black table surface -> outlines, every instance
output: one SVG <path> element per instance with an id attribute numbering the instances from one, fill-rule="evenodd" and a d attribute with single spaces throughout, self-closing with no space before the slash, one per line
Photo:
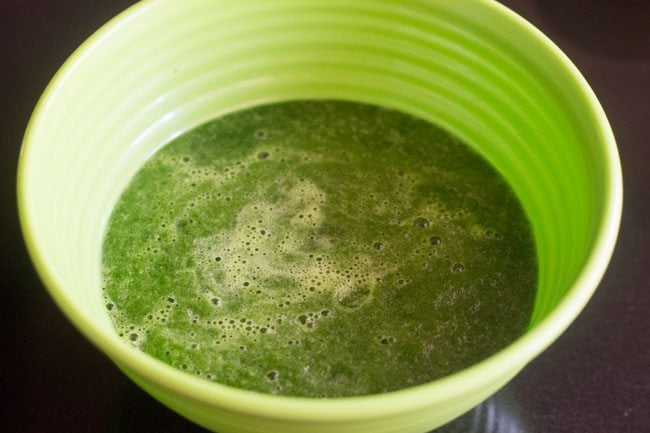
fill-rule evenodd
<path id="1" fill-rule="evenodd" d="M 624 211 L 618 244 L 605 277 L 587 307 L 562 337 L 529 365 L 515 379 L 480 406 L 435 432 L 442 433 L 546 433 L 557 432 L 640 433 L 650 431 L 650 2 L 643 0 L 506 0 L 507 5 L 531 21 L 563 49 L 587 78 L 603 105 L 617 137 L 624 175 Z M 0 0 L 0 234 L 0 428 L 1 432 L 132 432 L 189 433 L 206 431 L 168 410 L 131 383 L 104 355 L 90 345 L 62 315 L 42 286 L 27 255 L 20 232 L 15 202 L 16 165 L 22 137 L 36 101 L 59 66 L 83 40 L 110 18 L 134 2 L 129 0 Z"/>

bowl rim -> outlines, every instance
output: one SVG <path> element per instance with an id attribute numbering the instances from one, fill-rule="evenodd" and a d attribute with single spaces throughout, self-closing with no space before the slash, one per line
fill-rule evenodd
<path id="1" fill-rule="evenodd" d="M 332 398 L 314 398 L 279 396 L 243 390 L 212 382 L 178 370 L 132 347 L 96 324 L 68 297 L 42 255 L 33 233 L 34 221 L 31 216 L 26 195 L 26 180 L 30 173 L 30 150 L 34 135 L 59 89 L 71 76 L 87 54 L 127 23 L 164 0 L 144 0 L 126 9 L 106 23 L 75 50 L 53 77 L 38 102 L 30 119 L 23 141 L 18 164 L 17 187 L 18 212 L 24 239 L 32 261 L 50 295 L 74 326 L 94 345 L 121 367 L 135 374 L 139 378 L 157 385 L 172 393 L 194 401 L 242 413 L 272 418 L 289 417 L 294 420 L 317 421 L 335 420 L 340 421 L 384 417 L 397 413 L 414 410 L 460 397 L 475 390 L 477 385 L 488 387 L 496 376 L 509 379 L 553 342 L 570 324 L 584 307 L 598 285 L 612 256 L 620 224 L 623 195 L 621 167 L 614 136 L 602 107 L 583 76 L 564 53 L 540 31 L 525 19 L 506 7 L 494 1 L 478 1 L 499 14 L 540 42 L 553 58 L 570 76 L 585 106 L 590 108 L 592 117 L 596 120 L 606 164 L 603 175 L 606 180 L 602 221 L 589 257 L 574 283 L 559 303 L 544 319 L 515 341 L 495 354 L 468 368 L 432 382 L 382 394 Z"/>

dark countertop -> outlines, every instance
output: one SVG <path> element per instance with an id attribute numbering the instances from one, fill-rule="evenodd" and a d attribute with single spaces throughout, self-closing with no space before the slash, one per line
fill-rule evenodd
<path id="1" fill-rule="evenodd" d="M 625 201 L 619 241 L 610 266 L 594 297 L 568 331 L 501 391 L 469 413 L 435 432 L 440 433 L 551 433 L 556 432 L 641 433 L 650 431 L 650 178 L 650 2 L 636 0 L 508 0 L 504 2 L 539 27 L 567 53 L 589 81 L 603 105 L 617 137 L 624 175 Z M 0 2 L 0 200 L 2 204 L 0 240 L 0 325 L 2 353 L 0 357 L 0 432 L 79 432 L 188 433 L 205 431 L 163 407 L 134 385 L 72 327 L 45 292 L 29 260 L 22 241 L 16 212 L 15 191 L 16 164 L 22 136 L 34 104 L 57 69 L 76 47 L 104 22 L 134 2 L 127 0 L 19 0 Z"/>

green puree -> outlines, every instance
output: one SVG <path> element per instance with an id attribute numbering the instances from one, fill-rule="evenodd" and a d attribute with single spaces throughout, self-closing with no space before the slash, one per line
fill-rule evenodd
<path id="1" fill-rule="evenodd" d="M 461 142 L 433 125 L 398 112 L 368 105 L 338 101 L 296 101 L 254 108 L 219 118 L 180 136 L 154 155 L 140 170 L 113 210 L 104 242 L 103 258 L 106 307 L 118 333 L 141 350 L 171 365 L 216 382 L 260 392 L 298 396 L 329 397 L 379 393 L 424 383 L 463 369 L 503 348 L 526 330 L 535 296 L 537 265 L 530 225 L 508 184 L 494 169 Z"/>

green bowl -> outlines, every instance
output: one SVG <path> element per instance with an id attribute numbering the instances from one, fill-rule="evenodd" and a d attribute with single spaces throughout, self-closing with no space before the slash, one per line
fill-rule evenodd
<path id="1" fill-rule="evenodd" d="M 621 173 L 614 138 L 600 104 L 579 72 L 555 45 L 522 18 L 495 2 L 474 0 L 383 1 L 367 0 L 190 0 L 152 0 L 137 4 L 103 27 L 78 49 L 55 76 L 37 106 L 26 133 L 19 165 L 18 191 L 20 215 L 26 242 L 36 267 L 55 301 L 77 328 L 133 380 L 162 403 L 199 424 L 223 433 L 362 432 L 423 432 L 451 420 L 493 394 L 562 333 L 591 297 L 609 261 L 618 231 L 622 201 Z M 175 369 L 135 349 L 117 336 L 102 303 L 100 250 L 107 219 L 119 195 L 145 160 L 170 139 L 216 116 L 262 103 L 305 98 L 345 99 L 391 107 L 436 123 L 460 137 L 486 158 L 509 180 L 532 222 L 539 260 L 539 288 L 528 332 L 505 349 L 466 370 L 434 382 L 386 394 L 334 399 L 308 399 L 265 395 L 222 386 Z"/>

